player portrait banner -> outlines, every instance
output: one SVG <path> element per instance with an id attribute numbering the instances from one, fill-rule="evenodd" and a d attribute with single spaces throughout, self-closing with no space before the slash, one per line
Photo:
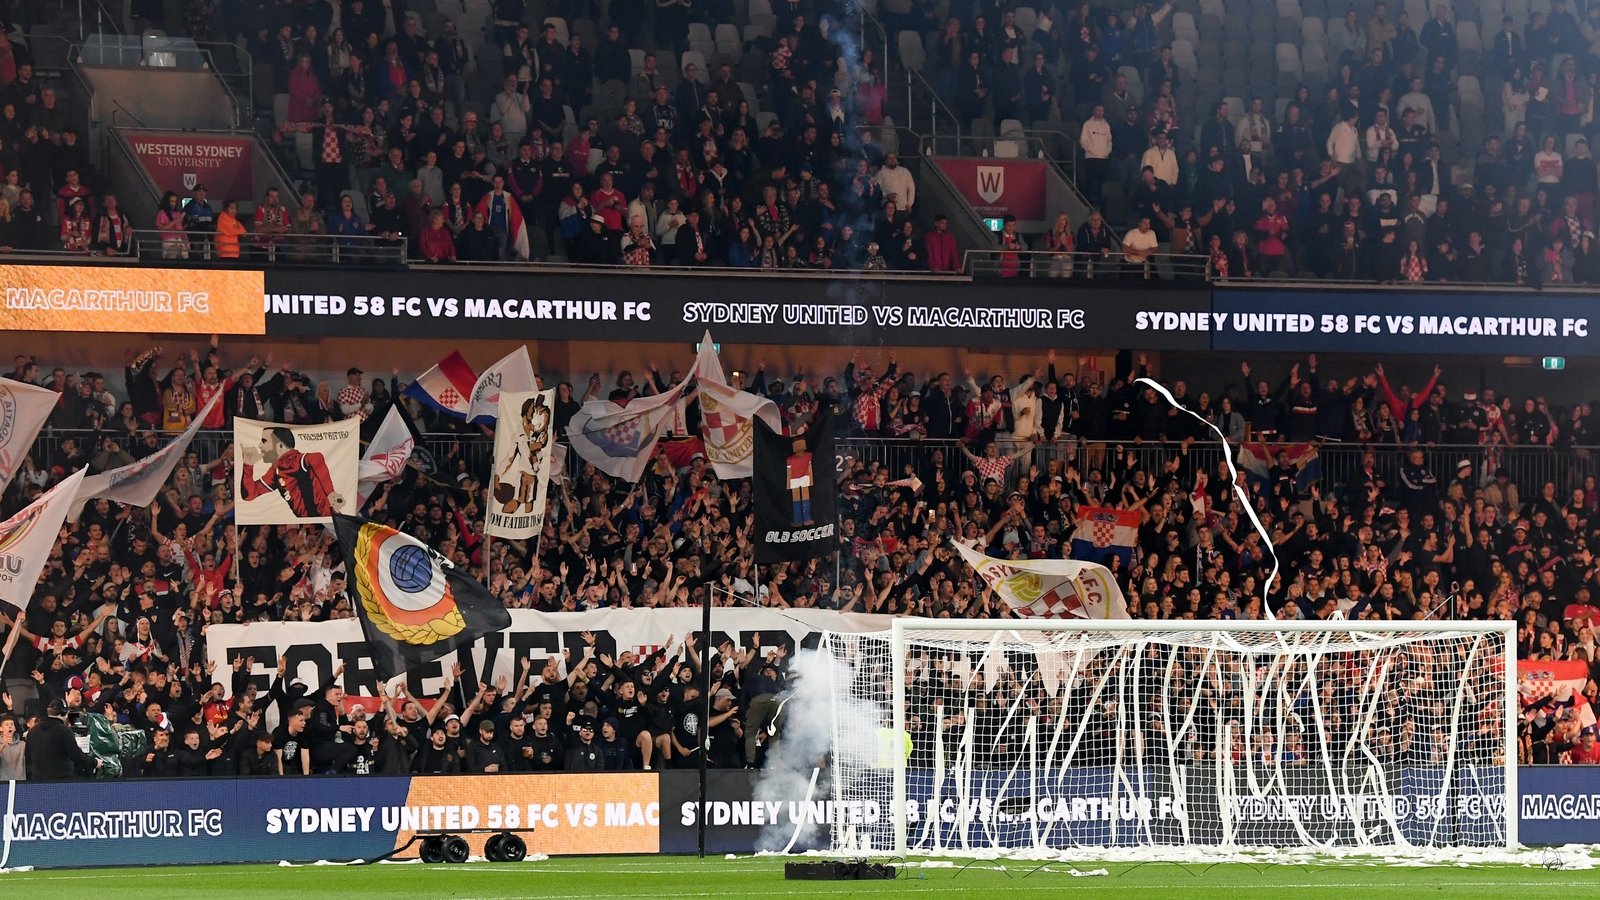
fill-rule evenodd
<path id="1" fill-rule="evenodd" d="M 1027 618 L 1056 618 L 1129 619 L 1126 599 L 1108 568 L 1098 564 L 1058 559 L 1026 559 L 1016 560 L 991 557 L 953 541 L 953 548 L 985 581 L 1016 615 Z"/>
<path id="2" fill-rule="evenodd" d="M 337 422 L 315 425 L 284 425 L 239 418 L 234 419 L 236 519 L 239 525 L 331 523 L 334 513 L 353 513 L 358 495 L 360 418 L 354 417 Z"/>
<path id="3" fill-rule="evenodd" d="M 523 540 L 535 537 L 543 528 L 554 443 L 553 415 L 555 391 L 547 390 L 542 392 L 500 392 L 495 437 L 494 467 L 488 501 L 486 533 L 494 537 Z"/>
<path id="4" fill-rule="evenodd" d="M 0 492 L 8 486 L 17 469 L 29 452 L 35 438 L 60 398 L 59 392 L 7 378 L 0 378 Z"/>
<path id="5" fill-rule="evenodd" d="M 22 609 L 27 607 L 59 536 L 59 532 L 68 510 L 81 485 L 86 470 L 79 469 L 33 503 L 0 524 L 0 600 Z"/>
<path id="6" fill-rule="evenodd" d="M 85 504 L 91 500 L 101 498 L 136 507 L 150 506 L 178 463 L 185 455 L 193 439 L 216 406 L 222 402 L 227 392 L 218 390 L 193 418 L 189 427 L 174 440 L 155 453 L 129 464 L 85 477 L 68 513 L 70 521 L 77 521 Z"/>
<path id="7" fill-rule="evenodd" d="M 507 628 L 512 622 L 503 605 L 464 572 L 459 572 L 439 554 L 415 538 L 384 525 L 343 515 L 334 517 L 334 528 L 346 561 L 351 593 L 379 676 L 386 681 L 477 641 L 482 635 Z"/>
<path id="8" fill-rule="evenodd" d="M 820 410 L 805 433 L 790 436 L 774 430 L 763 419 L 754 420 L 753 486 L 756 563 L 761 564 L 822 558 L 837 548 L 837 533 L 834 422 L 827 410 Z"/>

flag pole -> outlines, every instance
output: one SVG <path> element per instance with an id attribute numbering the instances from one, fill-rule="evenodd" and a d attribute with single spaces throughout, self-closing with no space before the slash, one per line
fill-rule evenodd
<path id="1" fill-rule="evenodd" d="M 489 526 L 489 519 L 491 512 L 489 501 L 491 495 L 485 496 L 484 514 L 483 557 L 483 578 L 486 589 L 491 589 L 491 565 L 492 537 Z"/>
<path id="2" fill-rule="evenodd" d="M 711 627 L 711 608 L 713 592 L 707 589 L 702 600 L 702 628 L 700 657 L 702 673 L 702 699 L 703 703 L 700 733 L 696 737 L 700 741 L 699 778 L 699 813 L 697 817 L 697 842 L 699 859 L 706 856 L 706 823 L 708 808 L 708 755 L 710 736 L 710 721 L 712 713 L 712 673 L 709 656 L 712 648 Z"/>

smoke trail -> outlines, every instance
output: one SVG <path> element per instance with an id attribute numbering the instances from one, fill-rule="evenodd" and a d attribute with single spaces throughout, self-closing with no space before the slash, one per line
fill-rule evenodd
<path id="1" fill-rule="evenodd" d="M 850 685 L 857 676 L 853 669 L 827 651 L 806 649 L 796 655 L 792 666 L 793 690 L 783 702 L 775 727 L 777 736 L 768 739 L 766 759 L 753 787 L 754 801 L 782 803 L 784 809 L 799 809 L 801 800 L 833 800 L 829 772 L 815 782 L 823 787 L 813 788 L 813 771 L 819 767 L 841 765 L 870 766 L 875 759 L 878 728 L 887 726 L 890 714 L 885 706 L 857 696 L 834 697 L 833 684 Z M 793 823 L 782 821 L 765 825 L 757 841 L 757 850 L 782 851 L 791 847 L 803 850 L 825 844 L 827 822 L 807 818 L 802 812 Z M 839 729 L 837 745 L 833 741 L 836 720 L 854 727 Z"/>

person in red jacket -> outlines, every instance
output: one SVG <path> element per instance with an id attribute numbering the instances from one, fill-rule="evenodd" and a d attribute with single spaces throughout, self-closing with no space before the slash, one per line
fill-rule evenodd
<path id="1" fill-rule="evenodd" d="M 428 226 L 422 230 L 419 236 L 419 250 L 423 258 L 431 263 L 456 262 L 456 251 L 452 236 L 445 224 L 444 210 L 435 208 L 430 215 Z"/>
<path id="2" fill-rule="evenodd" d="M 925 235 L 926 249 L 926 259 L 930 272 L 937 274 L 955 274 L 960 272 L 961 262 L 954 235 L 949 232 L 947 215 L 940 214 L 935 217 L 933 230 Z"/>

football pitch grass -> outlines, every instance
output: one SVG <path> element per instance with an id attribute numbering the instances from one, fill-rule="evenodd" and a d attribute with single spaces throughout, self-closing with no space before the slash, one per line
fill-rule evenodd
<path id="1" fill-rule="evenodd" d="M 268 865 L 31 871 L 0 874 L 0 897 L 61 898 L 104 896 L 121 900 L 248 897 L 304 899 L 377 897 L 575 900 L 607 898 L 737 898 L 749 896 L 888 897 L 902 896 L 1040 898 L 1061 896 L 1112 897 L 1232 898 L 1245 893 L 1290 892 L 1297 898 L 1404 898 L 1417 897 L 1503 898 L 1557 891 L 1593 896 L 1597 890 L 1596 871 L 1552 870 L 1541 864 L 1522 866 L 1425 867 L 1346 863 L 1329 865 L 1145 864 L 1081 861 L 1063 864 L 977 862 L 963 869 L 963 861 L 906 869 L 896 881 L 785 881 L 784 858 L 767 856 L 730 859 L 663 856 L 565 857 L 513 864 L 480 862 L 459 865 L 289 866 Z M 1104 875 L 1073 876 L 1072 871 L 1106 870 Z"/>

